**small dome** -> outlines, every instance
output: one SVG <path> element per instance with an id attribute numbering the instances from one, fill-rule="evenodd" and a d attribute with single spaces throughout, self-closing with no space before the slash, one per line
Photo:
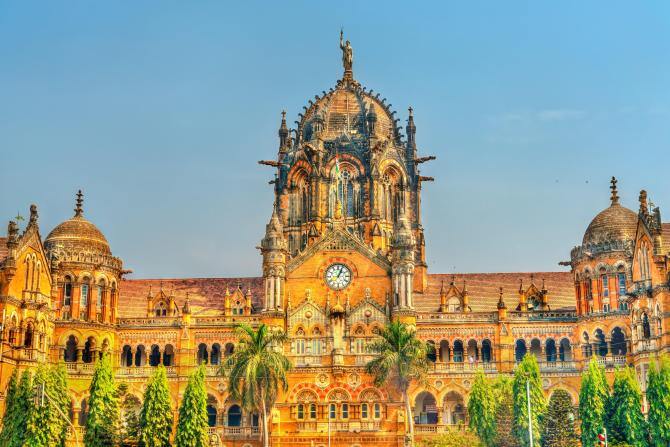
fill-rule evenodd
<path id="1" fill-rule="evenodd" d="M 637 214 L 631 210 L 616 203 L 615 203 L 598 214 L 590 223 L 583 237 L 583 245 L 612 240 L 634 240 L 637 228 L 638 218 Z"/>
<path id="2" fill-rule="evenodd" d="M 600 212 L 590 223 L 584 235 L 582 244 L 585 245 L 598 243 L 608 241 L 625 241 L 634 239 L 637 230 L 638 218 L 637 214 L 631 210 L 620 205 L 617 187 L 618 180 L 612 176 L 610 183 L 611 195 L 610 199 L 611 203 L 610 207 Z"/>
<path id="3" fill-rule="evenodd" d="M 75 215 L 70 219 L 63 222 L 54 228 L 49 234 L 45 240 L 44 244 L 47 251 L 58 248 L 67 251 L 91 251 L 106 255 L 111 255 L 111 250 L 108 242 L 100 230 L 92 223 L 83 217 L 83 195 L 80 190 L 77 195 L 77 201 L 75 209 Z"/>
<path id="4" fill-rule="evenodd" d="M 92 223 L 81 216 L 76 216 L 64 222 L 54 228 L 45 240 L 45 246 L 47 250 L 61 245 L 64 249 L 77 248 L 86 248 L 106 254 L 111 254 L 111 250 L 107 240 L 100 230 Z"/>

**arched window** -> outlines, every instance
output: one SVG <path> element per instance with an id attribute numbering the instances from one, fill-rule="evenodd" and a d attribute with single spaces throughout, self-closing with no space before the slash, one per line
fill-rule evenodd
<path id="1" fill-rule="evenodd" d="M 595 332 L 595 338 L 597 345 L 597 354 L 602 357 L 606 356 L 608 352 L 608 347 L 606 342 L 605 335 L 601 329 L 597 329 Z"/>
<path id="2" fill-rule="evenodd" d="M 317 408 L 315 403 L 310 403 L 309 406 L 309 418 L 313 420 L 315 420 L 317 417 Z"/>
<path id="3" fill-rule="evenodd" d="M 66 344 L 66 348 L 64 354 L 64 362 L 76 362 L 77 358 L 78 340 L 74 335 L 70 335 L 67 340 Z"/>
<path id="4" fill-rule="evenodd" d="M 479 360 L 479 350 L 477 345 L 477 341 L 473 339 L 470 339 L 467 345 L 468 361 L 471 365 Z"/>
<path id="5" fill-rule="evenodd" d="M 374 413 L 373 414 L 375 419 L 380 419 L 381 417 L 381 404 L 379 403 L 374 403 L 373 408 Z"/>
<path id="6" fill-rule="evenodd" d="M 556 344 L 555 340 L 550 338 L 546 340 L 545 345 L 545 349 L 546 361 L 550 363 L 555 363 L 557 360 L 557 355 Z"/>
<path id="7" fill-rule="evenodd" d="M 560 342 L 559 347 L 559 356 L 561 362 L 572 361 L 572 353 L 570 341 L 566 338 L 562 338 Z"/>
<path id="8" fill-rule="evenodd" d="M 167 316 L 167 313 L 168 307 L 164 300 L 163 302 L 162 300 L 156 305 L 155 310 L 156 317 L 157 316 Z"/>
<path id="9" fill-rule="evenodd" d="M 626 276 L 625 272 L 621 271 L 620 270 L 617 274 L 617 279 L 618 291 L 619 297 L 623 297 L 626 295 L 627 291 L 626 280 Z"/>
<path id="10" fill-rule="evenodd" d="M 163 365 L 167 367 L 168 366 L 173 366 L 174 360 L 174 348 L 171 344 L 167 344 L 164 349 L 163 356 Z"/>
<path id="11" fill-rule="evenodd" d="M 437 402 L 434 396 L 430 392 L 423 391 L 416 397 L 414 409 L 414 418 L 415 424 L 437 424 L 438 416 Z"/>
<path id="12" fill-rule="evenodd" d="M 82 281 L 83 281 L 80 289 L 81 293 L 80 300 L 80 319 L 85 320 L 87 319 L 89 302 L 89 296 L 90 292 L 89 279 L 85 277 Z"/>
<path id="13" fill-rule="evenodd" d="M 341 418 L 344 419 L 348 419 L 349 417 L 349 407 L 348 403 L 342 403 L 341 406 Z"/>
<path id="14" fill-rule="evenodd" d="M 297 407 L 297 419 L 299 420 L 303 420 L 304 418 L 304 404 L 300 403 Z"/>
<path id="15" fill-rule="evenodd" d="M 221 355 L 221 349 L 219 344 L 215 342 L 212 346 L 210 360 L 210 364 L 213 365 L 220 365 Z"/>
<path id="16" fill-rule="evenodd" d="M 427 356 L 428 360 L 432 362 L 436 362 L 437 358 L 435 346 L 435 342 L 433 340 L 429 340 L 427 343 L 427 349 L 428 347 Z"/>
<path id="17" fill-rule="evenodd" d="M 127 345 L 124 345 L 122 349 L 121 360 L 121 365 L 125 367 L 129 367 L 132 366 L 133 362 L 133 357 L 132 350 L 131 346 Z"/>
<path id="18" fill-rule="evenodd" d="M 527 349 L 525 341 L 526 340 L 520 339 L 516 341 L 515 348 L 515 358 L 517 363 L 522 361 L 524 356 L 526 355 Z"/>
<path id="19" fill-rule="evenodd" d="M 85 363 L 91 363 L 93 360 L 93 350 L 95 346 L 95 341 L 93 337 L 89 337 L 85 343 L 83 352 L 82 353 L 82 361 Z"/>
<path id="20" fill-rule="evenodd" d="M 622 330 L 620 327 L 615 327 L 612 332 L 611 337 L 611 345 L 612 355 L 618 356 L 622 356 L 626 355 L 627 351 L 627 344 L 624 332 Z"/>
<path id="21" fill-rule="evenodd" d="M 34 334 L 34 329 L 33 325 L 30 321 L 27 325 L 24 337 L 24 347 L 27 348 L 32 348 L 33 346 Z"/>
<path id="22" fill-rule="evenodd" d="M 100 279 L 97 285 L 96 290 L 96 315 L 97 321 L 102 321 L 105 293 L 105 283 L 104 279 Z"/>
<path id="23" fill-rule="evenodd" d="M 446 340 L 442 340 L 440 343 L 440 361 L 443 362 L 449 362 L 450 360 L 450 355 L 449 342 Z"/>
<path id="24" fill-rule="evenodd" d="M 88 404 L 87 399 L 82 399 L 81 404 L 78 422 L 79 422 L 79 426 L 83 427 L 87 425 L 86 424 L 88 416 Z"/>
<path id="25" fill-rule="evenodd" d="M 227 426 L 232 427 L 237 427 L 241 426 L 242 415 L 241 408 L 236 404 L 231 406 L 228 410 L 227 415 Z"/>
<path id="26" fill-rule="evenodd" d="M 367 403 L 362 403 L 361 406 L 361 418 L 364 419 L 368 419 L 369 417 L 369 408 Z"/>
<path id="27" fill-rule="evenodd" d="M 209 427 L 213 427 L 216 426 L 217 420 L 217 411 L 216 407 L 212 404 L 208 403 L 206 407 L 207 412 L 208 424 Z"/>
<path id="28" fill-rule="evenodd" d="M 73 287 L 72 280 L 70 276 L 66 276 L 64 280 L 63 291 L 63 306 L 68 306 L 68 307 L 72 305 L 72 293 Z"/>
<path id="29" fill-rule="evenodd" d="M 592 346 L 590 342 L 590 338 L 587 332 L 584 332 L 583 335 L 583 354 L 585 358 L 590 358 L 593 354 L 593 350 Z"/>
<path id="30" fill-rule="evenodd" d="M 463 362 L 464 360 L 464 351 L 463 342 L 460 340 L 455 340 L 453 346 L 454 346 L 453 351 L 453 361 L 456 362 Z"/>
<path id="31" fill-rule="evenodd" d="M 337 407 L 335 403 L 330 403 L 329 406 L 329 419 L 335 419 L 337 418 L 337 414 L 336 411 Z"/>
<path id="32" fill-rule="evenodd" d="M 447 303 L 448 308 L 448 312 L 458 312 L 461 310 L 460 306 L 460 302 L 459 298 L 455 297 L 450 297 Z"/>
<path id="33" fill-rule="evenodd" d="M 141 367 L 146 365 L 146 349 L 144 345 L 139 345 L 136 352 L 135 357 L 135 366 L 137 367 Z"/>
<path id="34" fill-rule="evenodd" d="M 481 351 L 482 361 L 486 363 L 490 363 L 492 360 L 492 346 L 490 340 L 486 339 L 482 341 L 482 346 Z"/>
<path id="35" fill-rule="evenodd" d="M 198 344 L 198 349 L 197 360 L 198 364 L 208 364 L 208 356 L 207 345 L 203 343 Z"/>
<path id="36" fill-rule="evenodd" d="M 396 221 L 399 214 L 399 209 L 403 204 L 401 199 L 402 189 L 402 180 L 399 172 L 393 167 L 389 167 L 385 172 L 382 178 L 382 182 L 381 186 L 382 190 L 381 198 L 381 209 L 383 218 L 389 221 Z"/>
<path id="37" fill-rule="evenodd" d="M 234 350 L 234 346 L 233 343 L 229 343 L 231 342 L 227 343 L 226 344 L 224 348 L 224 356 L 227 357 L 228 357 L 233 354 Z"/>
<path id="38" fill-rule="evenodd" d="M 161 361 L 161 354 L 160 349 L 158 345 L 152 345 L 151 350 L 149 361 L 150 366 L 154 367 L 159 365 Z"/>
<path id="39" fill-rule="evenodd" d="M 531 340 L 530 353 L 535 356 L 538 361 L 542 361 L 541 354 L 542 356 L 541 349 L 541 341 L 537 338 L 535 338 Z"/>
<path id="40" fill-rule="evenodd" d="M 646 313 L 644 313 L 642 319 L 643 339 L 647 339 L 651 338 L 651 329 L 649 319 Z"/>

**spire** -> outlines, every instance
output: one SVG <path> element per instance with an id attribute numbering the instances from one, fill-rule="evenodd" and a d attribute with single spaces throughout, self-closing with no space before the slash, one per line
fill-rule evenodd
<path id="1" fill-rule="evenodd" d="M 288 148 L 288 144 L 289 131 L 286 124 L 286 111 L 282 110 L 281 115 L 282 115 L 281 124 L 278 133 L 280 141 L 280 147 L 279 145 L 280 152 L 285 152 Z"/>
<path id="2" fill-rule="evenodd" d="M 76 195 L 77 199 L 76 198 L 76 203 L 75 210 L 74 208 L 75 213 L 74 217 L 81 217 L 83 214 L 83 194 L 81 189 L 79 189 Z"/>
<path id="3" fill-rule="evenodd" d="M 189 292 L 186 292 L 186 299 L 182 309 L 182 313 L 186 315 L 190 314 L 191 312 L 190 305 L 190 301 Z"/>
<path id="4" fill-rule="evenodd" d="M 617 187 L 617 180 L 613 175 L 610 181 L 611 185 L 610 187 L 611 191 L 611 205 L 618 205 L 619 203 L 619 199 Z"/>
<path id="5" fill-rule="evenodd" d="M 648 213 L 647 194 L 646 190 L 641 190 L 639 196 L 639 200 L 640 206 L 639 213 L 643 215 L 647 215 Z"/>
<path id="6" fill-rule="evenodd" d="M 503 289 L 501 286 L 499 289 L 499 300 L 497 306 L 498 309 L 505 309 L 506 307 L 503 296 Z"/>
<path id="7" fill-rule="evenodd" d="M 408 109 L 409 115 L 407 124 L 406 129 L 407 137 L 407 141 L 408 147 L 414 149 L 416 146 L 415 137 L 416 131 L 416 127 L 414 122 L 413 113 L 413 108 L 410 106 Z"/>
<path id="8" fill-rule="evenodd" d="M 29 226 L 32 226 L 37 224 L 38 217 L 37 206 L 38 205 L 32 204 L 31 203 L 30 209 L 30 213 Z"/>

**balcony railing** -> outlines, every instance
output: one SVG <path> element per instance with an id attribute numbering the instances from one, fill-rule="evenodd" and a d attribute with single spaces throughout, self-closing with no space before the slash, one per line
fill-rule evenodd
<path id="1" fill-rule="evenodd" d="M 247 438 L 258 438 L 260 432 L 259 427 L 243 426 L 236 427 L 222 426 L 217 426 L 213 427 L 208 427 L 208 435 L 216 435 L 223 439 L 227 439 L 234 438 L 232 439 Z"/>
<path id="2" fill-rule="evenodd" d="M 495 363 L 491 362 L 485 362 L 477 361 L 475 362 L 435 362 L 434 367 L 435 371 L 444 372 L 473 372 L 481 369 L 485 371 L 496 371 L 496 367 Z"/>

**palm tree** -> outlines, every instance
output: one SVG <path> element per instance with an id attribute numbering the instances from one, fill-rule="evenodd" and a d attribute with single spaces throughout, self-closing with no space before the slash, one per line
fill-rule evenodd
<path id="1" fill-rule="evenodd" d="M 369 346 L 370 351 L 375 354 L 375 358 L 366 365 L 367 372 L 374 376 L 375 385 L 379 387 L 389 382 L 395 383 L 402 394 L 406 415 L 406 430 L 409 435 L 413 436 L 414 426 L 408 394 L 408 390 L 413 380 L 423 383 L 430 368 L 430 364 L 427 356 L 432 350 L 431 346 L 417 338 L 415 330 L 398 321 L 394 321 L 381 330 L 378 339 L 372 342 Z"/>
<path id="2" fill-rule="evenodd" d="M 269 447 L 269 439 L 268 418 L 276 402 L 280 389 L 285 392 L 288 390 L 287 372 L 291 369 L 291 363 L 282 351 L 282 344 L 286 339 L 285 334 L 271 331 L 265 324 L 261 324 L 257 330 L 246 324 L 242 324 L 237 327 L 240 342 L 238 347 L 223 365 L 223 371 L 229 382 L 228 386 L 231 397 L 239 402 L 243 408 L 249 411 L 259 411 L 261 415 L 263 434 L 263 443 L 264 447 Z"/>

